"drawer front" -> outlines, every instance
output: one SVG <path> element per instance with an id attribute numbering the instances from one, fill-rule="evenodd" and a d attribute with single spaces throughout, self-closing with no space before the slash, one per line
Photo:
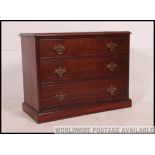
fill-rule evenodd
<path id="1" fill-rule="evenodd" d="M 92 103 L 96 103 L 100 102 L 101 103 L 105 101 L 111 101 L 115 100 L 127 99 L 128 97 L 128 78 L 126 77 L 116 77 L 118 78 L 113 78 L 105 80 L 91 80 L 66 83 L 48 86 L 42 86 L 41 89 L 41 94 L 42 110 L 47 110 L 50 108 L 59 108 L 63 106 L 67 106 L 85 104 Z"/>
<path id="2" fill-rule="evenodd" d="M 93 38 L 86 38 L 66 39 L 39 39 L 39 54 L 40 58 L 57 57 L 62 58 L 60 57 L 75 56 L 81 56 L 100 55 L 105 55 L 103 56 L 110 55 L 116 55 L 121 54 L 128 53 L 129 47 L 129 39 L 126 35 L 126 37 L 113 37 Z"/>
<path id="3" fill-rule="evenodd" d="M 106 59 L 103 58 L 105 57 L 100 57 L 94 58 L 96 57 L 88 58 L 79 58 L 60 60 L 44 61 L 40 62 L 40 76 L 41 82 L 42 84 L 46 83 L 55 82 L 68 81 L 82 79 L 102 78 L 104 77 L 111 76 L 127 75 L 128 73 L 128 65 L 129 61 L 128 60 L 128 56 L 121 56 L 119 57 L 114 57 Z"/>

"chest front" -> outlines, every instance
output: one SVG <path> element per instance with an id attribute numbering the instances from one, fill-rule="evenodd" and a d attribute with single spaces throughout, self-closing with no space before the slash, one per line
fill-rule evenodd
<path id="1" fill-rule="evenodd" d="M 23 67 L 24 91 L 24 97 L 23 110 L 39 123 L 71 117 L 92 113 L 123 108 L 131 106 L 131 101 L 129 98 L 129 41 L 130 36 L 129 32 L 118 32 L 96 33 L 90 32 L 92 33 L 80 33 L 48 34 L 21 34 Z"/>

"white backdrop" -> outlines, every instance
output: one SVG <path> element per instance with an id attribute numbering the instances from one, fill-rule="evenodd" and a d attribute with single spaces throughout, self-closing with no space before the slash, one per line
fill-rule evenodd
<path id="1" fill-rule="evenodd" d="M 153 22 L 3 22 L 2 25 L 2 109 L 3 107 L 2 115 L 3 131 L 9 132 L 10 131 L 25 131 L 29 132 L 33 131 L 38 132 L 36 131 L 48 132 L 49 130 L 43 125 L 37 126 L 27 115 L 22 112 L 21 108 L 21 104 L 23 100 L 22 66 L 21 59 L 21 49 L 19 33 L 33 32 L 63 32 L 86 31 L 132 31 L 131 38 L 130 71 L 130 97 L 133 101 L 133 107 L 123 111 L 124 113 L 120 110 L 90 115 L 48 123 L 51 126 L 64 124 L 62 125 L 152 125 L 153 121 L 153 78 Z M 23 126 L 15 126 L 14 124 L 19 121 L 23 122 Z M 29 126 L 24 126 L 26 122 Z"/>
<path id="2" fill-rule="evenodd" d="M 21 49 L 19 33 L 23 33 L 52 32 L 62 32 L 91 31 L 127 31 L 125 30 L 131 31 L 133 35 L 131 35 L 131 48 L 134 49 L 153 49 L 153 23 L 151 22 L 3 22 L 2 25 L 2 50 L 5 51 L 12 50 L 16 51 Z"/>

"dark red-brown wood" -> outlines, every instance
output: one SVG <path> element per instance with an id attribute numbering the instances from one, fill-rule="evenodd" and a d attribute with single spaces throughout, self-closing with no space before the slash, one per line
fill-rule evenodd
<path id="1" fill-rule="evenodd" d="M 42 110 L 47 110 L 50 108 L 58 108 L 62 106 L 66 106 L 71 105 L 81 104 L 83 105 L 88 103 L 105 102 L 115 100 L 128 99 L 128 93 L 127 89 L 128 83 L 128 79 L 125 77 L 118 77 L 114 79 L 113 78 L 109 79 L 104 79 L 88 80 L 72 82 L 66 82 L 62 84 L 57 84 L 46 86 L 42 86 L 41 89 L 41 96 L 42 106 Z M 63 101 L 64 102 L 61 102 L 55 98 L 55 95 L 59 94 L 59 92 L 62 92 L 66 95 Z M 117 92 L 116 90 L 115 95 L 110 95 L 108 91 L 107 93 L 107 89 L 112 85 L 115 87 L 117 87 Z"/>
<path id="2" fill-rule="evenodd" d="M 39 91 L 38 79 L 39 77 L 37 71 L 37 58 L 35 42 L 35 38 L 26 37 L 22 37 L 21 39 L 22 49 L 22 56 L 23 72 L 23 76 L 24 94 L 24 101 L 35 110 L 40 111 L 39 100 L 40 100 Z"/>
<path id="3" fill-rule="evenodd" d="M 127 75 L 128 73 L 128 67 L 129 63 L 128 59 L 128 55 L 124 56 L 112 56 L 105 59 L 105 57 L 96 57 L 80 58 L 76 58 L 59 60 L 55 59 L 51 60 L 46 60 L 41 62 L 40 65 L 40 74 L 41 84 L 45 84 L 50 83 L 67 81 L 69 82 L 73 80 L 88 79 L 101 78 L 110 77 L 114 77 L 122 75 Z M 62 77 L 55 73 L 55 70 L 59 68 L 60 67 L 66 70 L 65 71 Z M 117 67 L 113 69 L 115 70 L 113 71 L 111 71 L 107 66 L 112 63 L 117 65 Z"/>
<path id="4" fill-rule="evenodd" d="M 126 31 L 122 32 L 101 32 L 55 33 L 31 33 L 21 34 L 22 48 L 24 91 L 24 97 L 23 110 L 39 123 L 86 114 L 103 111 L 129 107 L 131 106 L 131 101 L 129 98 L 129 36 L 130 32 Z M 53 72 L 60 66 L 67 69 L 62 78 Z M 63 54 L 59 54 L 52 49 L 58 44 L 60 44 L 66 48 Z M 64 100 L 60 102 L 54 96 L 60 92 L 63 92 L 67 94 Z M 106 67 L 111 61 L 118 66 L 115 71 L 111 71 Z M 107 88 L 111 86 L 116 86 L 117 90 L 115 94 L 111 95 L 107 92 Z M 111 42 L 116 43 L 117 47 L 112 51 L 107 48 L 107 44 Z"/>
<path id="5" fill-rule="evenodd" d="M 38 41 L 39 45 L 39 53 L 40 59 L 52 57 L 58 57 L 58 58 L 74 56 L 93 56 L 97 55 L 102 56 L 107 56 L 123 54 L 127 54 L 128 52 L 129 46 L 128 41 L 129 43 L 128 36 L 129 35 L 122 37 L 110 37 L 94 38 L 83 38 L 65 39 L 47 39 L 45 38 L 41 39 L 41 37 Z M 65 47 L 64 54 L 62 55 L 58 55 L 53 49 L 56 45 L 60 44 Z M 110 51 L 107 47 L 107 44 L 112 42 L 117 44 L 117 45 L 116 49 L 114 51 Z"/>
<path id="6" fill-rule="evenodd" d="M 72 117 L 79 116 L 87 114 L 89 114 L 93 113 L 106 111 L 118 109 L 127 108 L 132 106 L 132 102 L 129 98 L 128 100 L 124 100 L 111 102 L 101 103 L 86 105 L 77 107 L 77 106 L 69 108 L 65 108 L 58 110 L 52 110 L 48 112 L 45 112 L 39 113 L 35 111 L 29 106 L 25 103 L 23 103 L 23 110 L 32 118 L 38 123 L 42 123 L 50 121 L 54 121 L 56 120 L 68 118 Z"/>
<path id="7" fill-rule="evenodd" d="M 69 32 L 53 33 L 21 33 L 20 36 L 35 37 L 59 37 L 57 38 L 72 37 L 70 36 L 75 37 L 88 37 L 86 36 L 91 37 L 110 36 L 119 36 L 128 35 L 132 33 L 128 31 L 101 31 L 103 32 L 99 31 L 101 32 Z"/>

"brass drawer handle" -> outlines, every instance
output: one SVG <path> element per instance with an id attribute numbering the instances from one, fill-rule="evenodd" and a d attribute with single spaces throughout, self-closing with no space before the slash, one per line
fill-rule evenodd
<path id="1" fill-rule="evenodd" d="M 59 101 L 61 102 L 64 101 L 64 100 L 67 95 L 68 94 L 62 93 L 64 92 L 59 92 L 59 93 L 55 95 L 55 98 Z"/>
<path id="2" fill-rule="evenodd" d="M 63 54 L 66 48 L 61 44 L 56 44 L 58 45 L 54 46 L 53 50 L 58 54 L 61 55 Z"/>
<path id="3" fill-rule="evenodd" d="M 107 92 L 112 96 L 114 96 L 116 94 L 117 88 L 116 86 L 111 85 L 111 86 L 107 88 Z"/>
<path id="4" fill-rule="evenodd" d="M 118 64 L 116 64 L 112 62 L 108 64 L 107 67 L 109 70 L 113 72 L 114 71 L 115 71 L 118 66 L 116 65 Z"/>
<path id="5" fill-rule="evenodd" d="M 56 74 L 60 77 L 64 77 L 63 76 L 66 71 L 66 68 L 62 68 L 61 66 L 57 68 L 56 68 L 54 72 Z"/>
<path id="6" fill-rule="evenodd" d="M 113 42 L 109 42 L 111 43 L 108 43 L 106 47 L 112 52 L 117 48 L 117 44 Z"/>

